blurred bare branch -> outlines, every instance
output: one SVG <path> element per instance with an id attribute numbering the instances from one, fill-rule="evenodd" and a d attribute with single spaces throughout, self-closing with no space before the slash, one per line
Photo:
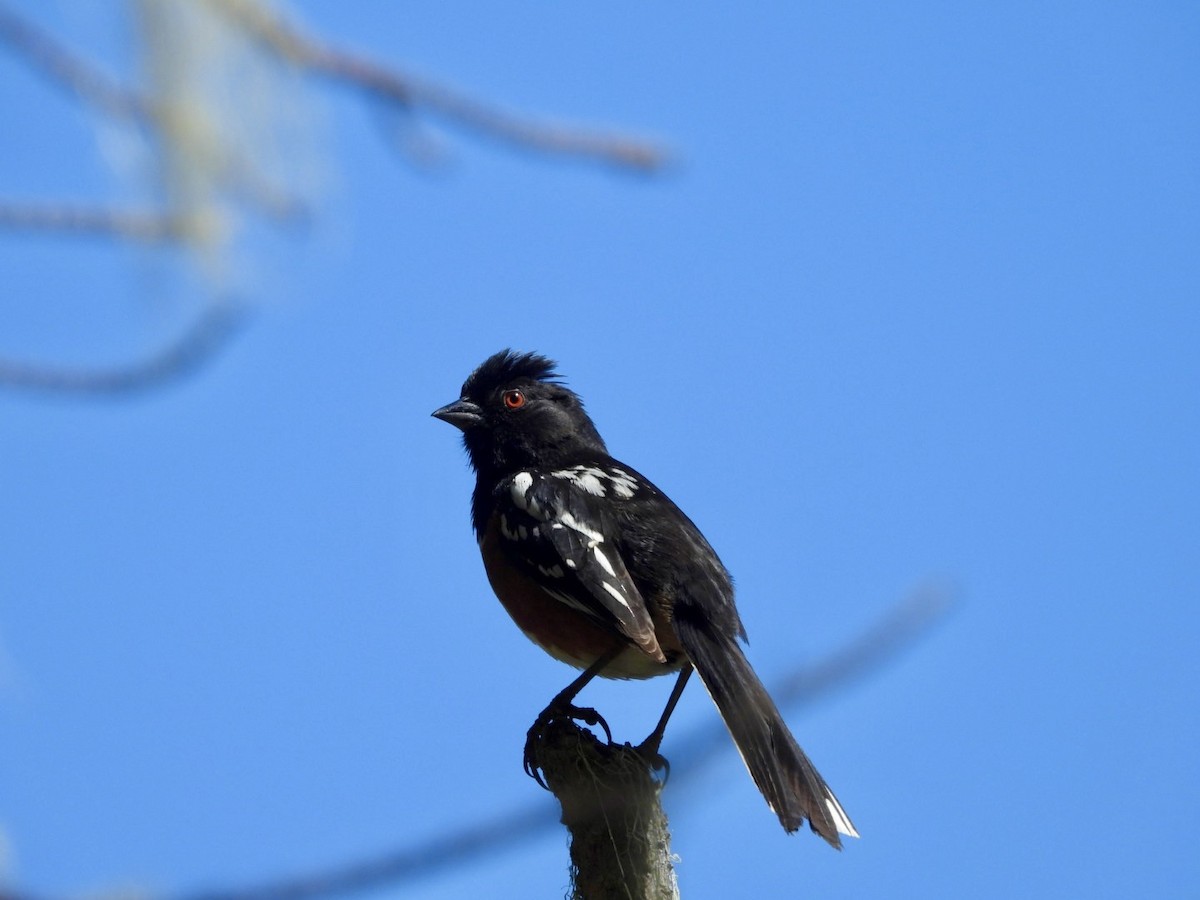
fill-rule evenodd
<path id="1" fill-rule="evenodd" d="M 0 228 L 24 232 L 49 231 L 65 235 L 108 236 L 123 240 L 139 242 L 158 242 L 179 240 L 187 234 L 190 226 L 186 219 L 154 211 L 125 211 L 101 208 L 89 208 L 61 206 L 30 206 L 0 205 Z"/>
<path id="2" fill-rule="evenodd" d="M 231 301 L 209 302 L 196 320 L 178 337 L 146 359 L 109 368 L 83 368 L 77 369 L 0 359 L 0 387 L 7 387 L 82 394 L 124 394 L 149 389 L 187 376 L 204 364 L 226 345 L 244 321 L 246 311 Z"/>
<path id="3" fill-rule="evenodd" d="M 12 10 L 7 3 L 0 2 L 0 42 L 7 43 L 11 50 L 54 83 L 64 88 L 73 96 L 95 107 L 106 115 L 118 118 L 146 119 L 150 112 L 145 99 L 110 76 L 89 61 L 71 51 L 48 32 Z"/>
<path id="4" fill-rule="evenodd" d="M 219 283 L 231 268 L 223 263 L 246 215 L 260 217 L 276 225 L 305 220 L 310 209 L 294 171 L 300 154 L 284 96 L 272 96 L 272 79 L 285 95 L 303 80 L 318 76 L 372 100 L 379 110 L 408 120 L 387 132 L 411 159 L 427 164 L 443 157 L 437 143 L 411 125 L 422 113 L 513 148 L 651 174 L 662 168 L 667 158 L 662 148 L 632 137 L 530 119 L 409 74 L 304 32 L 264 0 L 145 0 L 129 5 L 144 73 L 135 87 L 124 83 L 0 0 L 0 45 L 70 97 L 108 121 L 133 127 L 159 180 L 160 210 L 129 210 L 87 207 L 76 204 L 0 202 L 0 229 L 50 235 L 106 237 L 120 242 L 173 243 L 199 264 L 208 279 Z M 43 365 L 0 362 L 0 385 L 49 390 L 108 392 L 145 388 L 193 372 L 222 346 L 228 333 L 228 309 L 217 303 L 192 330 L 149 360 L 109 371 L 88 373 Z"/>
<path id="5" fill-rule="evenodd" d="M 206 0 L 210 5 L 240 24 L 247 32 L 275 52 L 296 65 L 405 110 L 434 112 L 452 123 L 522 149 L 586 159 L 644 172 L 653 172 L 665 166 L 667 155 L 662 148 L 642 140 L 569 126 L 534 121 L 457 92 L 445 86 L 417 78 L 352 52 L 332 47 L 304 34 L 272 8 L 250 0 Z"/>

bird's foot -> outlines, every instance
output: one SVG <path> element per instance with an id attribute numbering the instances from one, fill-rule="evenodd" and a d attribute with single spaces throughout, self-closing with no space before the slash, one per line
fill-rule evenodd
<path id="1" fill-rule="evenodd" d="M 524 751 L 523 764 L 526 773 L 544 788 L 548 788 L 541 774 L 542 768 L 538 761 L 538 749 L 553 724 L 557 722 L 579 722 L 603 729 L 608 745 L 613 743 L 612 733 L 605 719 L 593 708 L 576 707 L 568 702 L 564 703 L 552 703 L 540 713 L 528 731 Z"/>
<path id="2" fill-rule="evenodd" d="M 660 753 L 660 747 L 663 735 L 655 733 L 651 735 L 640 744 L 633 748 L 642 758 L 653 772 L 662 772 L 662 784 L 665 785 L 670 775 L 670 764 L 668 759 Z"/>

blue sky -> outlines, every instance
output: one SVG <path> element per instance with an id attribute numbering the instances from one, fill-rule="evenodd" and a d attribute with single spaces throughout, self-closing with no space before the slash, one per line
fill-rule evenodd
<path id="1" fill-rule="evenodd" d="M 1200 888 L 1197 809 L 1200 390 L 1200 10 L 1192 4 L 772 4 L 734 10 L 726 5 L 391 3 L 296 4 L 310 29 L 514 108 L 653 136 L 673 148 L 678 164 L 654 180 L 519 154 L 435 128 L 452 158 L 431 173 L 395 154 L 355 96 L 317 89 L 323 200 L 311 230 L 245 245 L 255 313 L 236 341 L 190 380 L 121 400 L 0 392 L 0 871 L 8 884 L 51 895 L 133 888 L 155 894 L 254 883 L 415 845 L 543 799 L 519 766 L 524 728 L 571 673 L 526 642 L 490 595 L 468 527 L 469 471 L 453 430 L 429 418 L 482 358 L 507 345 L 555 356 L 616 454 L 653 478 L 698 522 L 736 577 L 754 665 L 768 683 L 843 646 L 926 581 L 957 584 L 957 607 L 919 643 L 877 673 L 788 714 L 795 732 L 864 834 L 839 855 L 811 835 L 784 836 L 731 751 L 665 791 L 684 897 L 1194 896 Z M 129 359 L 176 332 L 200 288 L 174 260 L 143 249 L 6 234 L 0 242 L 0 354 L 88 363 Z M 0 102 L 5 112 L 0 199 L 128 200 L 137 193 L 111 170 L 113 137 L 6 56 L 0 58 Z M 518 847 L 376 895 L 426 898 L 560 896 L 566 883 L 564 837 L 552 829 Z M 18 5 L 120 70 L 122 45 L 103 4 Z M 671 686 L 662 680 L 588 688 L 621 739 L 637 740 L 650 728 Z M 701 690 L 686 695 L 664 745 L 717 717 Z"/>

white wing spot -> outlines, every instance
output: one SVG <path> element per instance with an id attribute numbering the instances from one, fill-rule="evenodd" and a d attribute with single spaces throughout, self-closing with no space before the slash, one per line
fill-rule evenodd
<path id="1" fill-rule="evenodd" d="M 616 574 L 614 569 L 611 563 L 603 551 L 597 548 L 593 548 L 592 551 L 595 558 L 608 575 L 615 578 Z"/>
<path id="2" fill-rule="evenodd" d="M 571 513 L 564 511 L 560 516 L 562 524 L 586 536 L 592 541 L 596 543 L 601 543 L 604 539 L 603 535 L 599 532 L 578 521 Z"/>
<path id="3" fill-rule="evenodd" d="M 603 588 L 619 602 L 624 607 L 631 610 L 630 604 L 621 591 L 612 585 L 606 582 L 602 583 Z"/>
<path id="4" fill-rule="evenodd" d="M 606 492 L 604 486 L 598 477 L 590 471 L 581 473 L 576 480 L 577 485 L 583 490 L 595 496 L 603 497 Z"/>
<path id="5" fill-rule="evenodd" d="M 524 496 L 532 485 L 533 481 L 532 474 L 525 471 L 517 473 L 513 478 L 512 485 L 513 499 L 519 505 L 523 505 Z"/>
<path id="6" fill-rule="evenodd" d="M 538 503 L 529 495 L 533 485 L 534 479 L 530 472 L 522 471 L 514 475 L 510 487 L 511 501 L 519 508 L 535 517 L 541 518 L 541 509 Z"/>
<path id="7" fill-rule="evenodd" d="M 630 499 L 635 495 L 637 487 L 637 481 L 625 471 L 616 467 L 611 467 L 609 471 L 608 476 L 613 490 L 621 499 Z"/>
<path id="8" fill-rule="evenodd" d="M 576 466 L 570 468 L 551 472 L 552 476 L 569 480 L 577 487 L 593 496 L 602 497 L 607 493 L 602 479 L 606 478 L 605 472 L 597 468 L 585 466 Z"/>

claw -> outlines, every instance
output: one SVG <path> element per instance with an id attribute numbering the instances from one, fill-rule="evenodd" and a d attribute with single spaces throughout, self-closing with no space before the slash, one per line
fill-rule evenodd
<path id="1" fill-rule="evenodd" d="M 569 712 L 569 718 L 580 720 L 593 727 L 597 726 L 603 729 L 606 736 L 607 743 L 611 745 L 613 742 L 612 732 L 606 720 L 593 708 L 586 708 L 570 707 Z"/>
<path id="2" fill-rule="evenodd" d="M 523 766 L 526 774 L 534 780 L 544 789 L 549 789 L 541 775 L 540 768 L 536 762 L 534 756 L 533 744 L 534 738 L 531 736 L 527 738 L 524 754 Z"/>
<path id="3" fill-rule="evenodd" d="M 659 752 L 659 741 L 652 742 L 648 740 L 634 748 L 652 770 L 663 772 L 662 783 L 664 787 L 669 780 L 671 767 L 668 759 Z"/>
<path id="4" fill-rule="evenodd" d="M 611 729 L 605 719 L 593 708 L 582 708 L 567 704 L 560 705 L 553 703 L 540 713 L 528 731 L 523 754 L 523 766 L 525 773 L 545 789 L 549 789 L 541 773 L 541 768 L 537 760 L 537 745 L 544 739 L 547 728 L 556 720 L 580 721 L 589 726 L 601 728 L 606 736 L 607 743 L 611 745 L 613 741 Z"/>

